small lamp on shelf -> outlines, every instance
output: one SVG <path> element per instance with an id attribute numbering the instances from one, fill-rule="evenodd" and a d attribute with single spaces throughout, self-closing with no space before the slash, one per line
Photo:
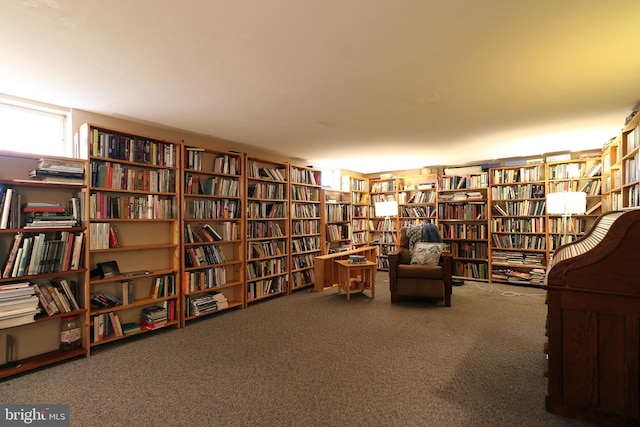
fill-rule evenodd
<path id="1" fill-rule="evenodd" d="M 575 214 L 584 214 L 586 210 L 586 192 L 558 192 L 547 194 L 547 213 L 551 215 L 562 215 L 563 219 L 563 237 L 562 242 L 567 243 L 566 238 L 569 231 L 575 236 L 577 231 L 573 225 L 570 217 Z M 569 222 L 567 227 L 567 221 Z"/>
<path id="2" fill-rule="evenodd" d="M 383 231 L 393 231 L 392 223 L 390 217 L 398 215 L 398 205 L 397 201 L 387 201 L 383 202 L 375 202 L 375 213 L 376 217 L 384 217 L 384 224 Z"/>

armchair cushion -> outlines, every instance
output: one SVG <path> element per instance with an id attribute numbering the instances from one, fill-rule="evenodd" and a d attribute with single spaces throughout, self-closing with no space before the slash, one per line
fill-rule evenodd
<path id="1" fill-rule="evenodd" d="M 414 246 L 413 251 L 411 255 L 411 264 L 434 265 L 438 265 L 441 253 L 444 247 L 443 243 L 420 242 L 416 242 Z"/>

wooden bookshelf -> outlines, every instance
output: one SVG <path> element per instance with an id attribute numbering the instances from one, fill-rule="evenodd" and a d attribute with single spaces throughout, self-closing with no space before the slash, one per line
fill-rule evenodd
<path id="1" fill-rule="evenodd" d="M 183 176 L 181 193 L 183 202 L 182 226 L 183 258 L 183 300 L 182 323 L 230 308 L 246 306 L 246 294 L 244 276 L 244 212 L 244 157 L 242 153 L 220 151 L 184 145 L 183 150 Z"/>
<path id="2" fill-rule="evenodd" d="M 246 263 L 247 303 L 278 295 L 289 293 L 290 239 L 289 227 L 290 223 L 289 193 L 289 164 L 246 156 L 246 166 L 247 216 Z"/>
<path id="3" fill-rule="evenodd" d="M 545 164 L 528 164 L 526 165 L 489 169 L 490 184 L 489 205 L 491 241 L 489 254 L 490 274 L 491 281 L 520 285 L 542 286 L 548 255 L 547 248 L 545 182 Z"/>
<path id="4" fill-rule="evenodd" d="M 584 234 L 602 212 L 602 159 L 599 152 L 589 156 L 585 154 L 580 158 L 564 161 L 546 162 L 546 168 L 547 194 L 551 193 L 572 191 L 573 192 L 585 192 L 587 199 L 586 214 L 573 215 L 569 218 L 565 218 L 561 215 L 548 215 L 547 222 L 549 258 L 551 258 L 553 251 L 563 244 L 574 241 Z"/>
<path id="5" fill-rule="evenodd" d="M 313 168 L 290 165 L 290 172 L 291 222 L 290 226 L 291 236 L 291 247 L 290 290 L 294 291 L 301 288 L 313 286 L 315 281 L 314 264 L 314 258 L 322 253 L 321 237 L 322 233 L 321 216 L 321 171 Z"/>
<path id="6" fill-rule="evenodd" d="M 434 174 L 426 175 L 408 175 L 403 177 L 403 186 L 399 190 L 398 198 L 399 200 L 399 225 L 400 229 L 416 224 L 427 223 L 436 223 L 437 215 L 437 194 L 438 176 Z"/>
<path id="7" fill-rule="evenodd" d="M 488 181 L 488 176 L 485 172 L 477 174 L 461 176 L 445 175 L 438 177 L 437 210 L 438 224 L 443 241 L 449 244 L 454 258 L 452 273 L 454 278 L 462 280 L 476 280 L 489 281 L 488 260 L 488 197 L 487 193 Z"/>
<path id="8" fill-rule="evenodd" d="M 370 237 L 369 235 L 370 225 L 369 180 L 367 178 L 345 175 L 341 177 L 341 185 L 342 191 L 349 191 L 351 194 L 351 243 L 352 249 L 369 245 Z"/>
<path id="9" fill-rule="evenodd" d="M 2 151 L 0 155 L 0 184 L 4 198 L 0 206 L 0 213 L 7 209 L 8 215 L 0 227 L 0 258 L 2 265 L 0 272 L 0 286 L 21 283 L 36 284 L 41 288 L 64 279 L 70 286 L 71 293 L 77 304 L 77 308 L 71 305 L 68 309 L 56 304 L 56 312 L 49 313 L 39 301 L 40 312 L 24 320 L 13 326 L 0 328 L 0 340 L 4 349 L 0 360 L 2 365 L 7 364 L 7 340 L 11 339 L 14 344 L 12 358 L 16 365 L 0 367 L 0 379 L 70 359 L 88 355 L 89 341 L 85 329 L 88 318 L 85 299 L 86 277 L 85 247 L 87 238 L 86 221 L 80 202 L 86 198 L 86 182 L 84 177 L 79 177 L 76 184 L 61 184 L 41 182 L 30 178 L 28 172 L 38 168 L 40 156 Z M 26 223 L 31 220 L 30 214 L 23 209 L 30 203 L 50 203 L 65 206 L 67 214 L 72 214 L 69 204 L 72 199 L 76 201 L 76 212 L 73 226 L 32 228 Z M 62 317 L 77 316 L 82 335 L 80 347 L 68 350 L 60 350 L 61 336 L 60 332 Z M 87 173 L 87 162 L 83 160 L 46 156 L 46 159 L 72 164 Z M 28 252 L 27 247 L 36 248 L 35 239 L 44 242 L 39 256 L 32 257 L 33 251 Z M 74 246 L 78 248 L 75 262 L 71 259 Z M 65 253 L 69 253 L 69 258 L 64 258 Z M 12 196 L 7 197 L 9 188 Z M 62 295 L 64 290 L 58 287 Z"/>
<path id="10" fill-rule="evenodd" d="M 370 179 L 370 221 L 371 225 L 370 232 L 370 244 L 378 247 L 377 256 L 377 260 L 378 270 L 384 271 L 388 271 L 388 254 L 397 250 L 397 244 L 399 236 L 399 226 L 398 211 L 394 217 L 389 217 L 388 221 L 384 218 L 376 216 L 375 207 L 375 202 L 398 202 L 398 191 L 403 185 L 403 178 L 393 178 Z"/>
<path id="11" fill-rule="evenodd" d="M 181 303 L 179 293 L 181 286 L 180 268 L 181 250 L 179 186 L 181 143 L 167 142 L 89 124 L 84 124 L 81 129 L 82 140 L 87 144 L 90 164 L 89 193 L 86 202 L 89 215 L 89 260 L 92 272 L 85 298 L 90 314 L 88 333 L 92 347 L 126 338 L 133 334 L 121 331 L 125 325 L 136 325 L 141 328 L 136 333 L 150 332 L 165 326 L 180 327 Z M 103 277 L 96 272 L 98 264 L 115 262 L 120 272 Z M 148 323 L 144 318 L 148 310 L 156 310 L 158 318 Z"/>
<path id="12" fill-rule="evenodd" d="M 633 208 L 640 207 L 640 118 L 637 114 L 625 127 L 621 133 L 619 145 L 622 145 L 620 167 L 621 165 L 621 177 L 622 179 L 621 188 L 622 208 Z"/>
<path id="13" fill-rule="evenodd" d="M 347 251 L 352 249 L 351 244 L 351 193 L 346 191 L 323 189 L 322 193 L 323 195 L 323 224 L 325 225 L 324 242 L 324 249 L 323 254 L 328 254 Z"/>

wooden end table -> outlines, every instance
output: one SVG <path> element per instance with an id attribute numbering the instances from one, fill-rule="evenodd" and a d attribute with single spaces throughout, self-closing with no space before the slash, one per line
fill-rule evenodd
<path id="1" fill-rule="evenodd" d="M 371 298 L 375 298 L 375 278 L 377 267 L 377 263 L 370 261 L 363 263 L 351 263 L 347 260 L 336 260 L 338 271 L 338 295 L 341 291 L 341 289 L 345 290 L 347 299 L 349 301 L 351 292 L 358 291 L 362 292 L 366 290 L 371 291 Z"/>

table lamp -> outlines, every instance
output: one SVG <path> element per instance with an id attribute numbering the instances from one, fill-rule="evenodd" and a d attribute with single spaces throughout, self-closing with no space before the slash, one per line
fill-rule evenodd
<path id="1" fill-rule="evenodd" d="M 571 215 L 576 214 L 584 214 L 586 210 L 586 192 L 556 192 L 556 193 L 547 193 L 547 213 L 551 215 L 562 215 L 563 219 L 563 243 L 567 243 L 566 238 L 568 232 L 567 228 L 567 220 L 569 220 L 569 225 L 572 234 L 576 235 L 576 230 L 571 219 Z"/>
<path id="2" fill-rule="evenodd" d="M 392 225 L 390 217 L 398 215 L 398 205 L 397 201 L 386 201 L 382 202 L 375 202 L 375 213 L 376 217 L 384 217 L 384 231 L 394 231 Z"/>

